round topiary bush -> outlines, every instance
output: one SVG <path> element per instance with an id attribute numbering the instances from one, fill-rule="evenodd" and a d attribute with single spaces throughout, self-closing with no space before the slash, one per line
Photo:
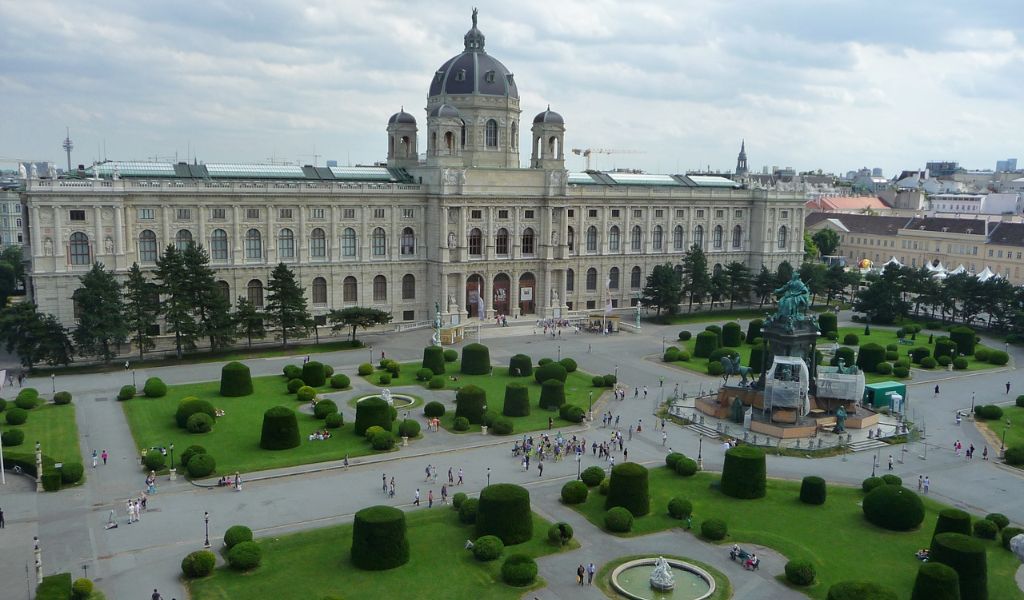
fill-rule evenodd
<path id="1" fill-rule="evenodd" d="M 314 417 L 318 419 L 326 419 L 327 415 L 338 413 L 338 408 L 335 402 L 329 399 L 319 401 L 315 406 L 313 410 Z"/>
<path id="2" fill-rule="evenodd" d="M 878 364 L 885 361 L 885 350 L 881 345 L 871 342 L 860 347 L 857 358 L 857 366 L 866 372 L 874 372 Z"/>
<path id="3" fill-rule="evenodd" d="M 545 358 L 541 358 L 538 362 L 538 367 L 553 363 L 554 361 L 555 360 L 550 358 L 546 357 Z"/>
<path id="4" fill-rule="evenodd" d="M 1008 518 L 1004 514 L 998 513 L 989 513 L 984 517 L 985 519 L 993 522 L 1000 530 L 1008 526 L 1010 522 Z"/>
<path id="5" fill-rule="evenodd" d="M 465 346 L 462 353 L 462 357 L 461 372 L 468 375 L 484 375 L 490 372 L 491 367 L 488 347 L 484 345 L 476 343 L 472 343 Z"/>
<path id="6" fill-rule="evenodd" d="M 194 579 L 207 576 L 212 573 L 216 563 L 216 558 L 213 552 L 206 550 L 201 550 L 190 553 L 182 560 L 181 565 L 182 571 L 186 578 Z"/>
<path id="7" fill-rule="evenodd" d="M 304 381 L 300 378 L 293 378 L 287 382 L 286 387 L 288 393 L 294 394 L 298 392 L 301 388 L 305 387 Z"/>
<path id="8" fill-rule="evenodd" d="M 297 390 L 296 394 L 296 398 L 299 402 L 306 403 L 311 402 L 315 398 L 317 394 L 316 389 L 308 385 L 304 385 Z"/>
<path id="9" fill-rule="evenodd" d="M 934 369 L 937 365 L 937 361 L 933 357 L 929 356 L 923 358 L 920 362 L 920 367 L 927 369 Z"/>
<path id="10" fill-rule="evenodd" d="M 831 362 L 831 366 L 838 366 L 838 362 L 842 360 L 844 365 L 848 367 L 854 365 L 856 357 L 854 350 L 848 347 L 840 347 L 836 352 Z"/>
<path id="11" fill-rule="evenodd" d="M 952 362 L 953 366 L 955 370 L 963 370 L 968 368 L 969 364 L 967 357 L 956 357 Z"/>
<path id="12" fill-rule="evenodd" d="M 724 520 L 716 518 L 711 518 L 702 522 L 701 527 L 701 535 L 706 539 L 712 541 L 719 541 L 725 538 L 728 532 L 727 525 Z"/>
<path id="13" fill-rule="evenodd" d="M 372 448 L 377 451 L 383 451 L 392 449 L 396 442 L 394 434 L 389 431 L 379 431 L 370 436 L 370 443 Z"/>
<path id="14" fill-rule="evenodd" d="M 668 514 L 675 519 L 685 519 L 691 516 L 693 508 L 690 501 L 681 497 L 673 497 L 669 502 L 667 506 Z"/>
<path id="15" fill-rule="evenodd" d="M 325 427 L 331 429 L 336 429 L 342 427 L 344 424 L 344 419 L 342 414 L 337 412 L 328 415 L 325 419 Z"/>
<path id="16" fill-rule="evenodd" d="M 514 432 L 514 424 L 510 418 L 500 417 L 495 419 L 490 427 L 491 432 L 496 435 L 508 435 Z"/>
<path id="17" fill-rule="evenodd" d="M 204 454 L 208 451 L 203 446 L 199 445 L 189 445 L 180 455 L 180 465 L 183 467 L 187 467 L 188 463 L 195 455 Z"/>
<path id="18" fill-rule="evenodd" d="M 837 331 L 837 314 L 830 312 L 825 312 L 818 315 L 818 323 L 819 329 L 823 335 L 828 333 Z"/>
<path id="19" fill-rule="evenodd" d="M 989 358 L 990 350 L 984 347 L 977 347 L 974 352 L 973 355 L 976 360 L 984 362 L 987 362 Z"/>
<path id="20" fill-rule="evenodd" d="M 469 384 L 463 387 L 456 392 L 456 408 L 455 417 L 465 417 L 470 423 L 477 424 L 481 424 L 486 407 L 486 394 L 485 390 L 477 386 Z M 464 357 L 467 355 L 464 350 Z"/>
<path id="21" fill-rule="evenodd" d="M 959 578 L 955 570 L 944 564 L 936 562 L 925 562 L 920 566 L 913 589 L 911 600 L 960 600 L 959 585 Z"/>
<path id="22" fill-rule="evenodd" d="M 865 516 L 870 522 L 880 527 L 895 531 L 907 531 L 917 528 L 924 519 L 924 508 L 921 500 L 916 493 L 901 486 L 891 485 L 881 485 L 868 493 L 863 500 L 862 509 Z"/>
<path id="23" fill-rule="evenodd" d="M 767 347 L 764 343 L 760 343 L 753 346 L 750 354 L 749 365 L 753 373 L 760 373 L 764 370 L 770 368 L 774 361 L 774 356 L 768 351 Z"/>
<path id="24" fill-rule="evenodd" d="M 14 402 L 15 406 L 23 410 L 32 410 L 38 405 L 39 401 L 38 397 L 29 395 L 23 396 L 19 395 Z"/>
<path id="25" fill-rule="evenodd" d="M 885 474 L 880 477 L 884 483 L 888 485 L 892 485 L 901 486 L 903 482 L 902 478 L 893 474 Z"/>
<path id="26" fill-rule="evenodd" d="M 387 506 L 372 506 L 358 511 L 354 517 L 352 533 L 351 560 L 356 567 L 366 570 L 383 570 L 390 569 L 406 564 L 410 557 L 410 549 L 406 534 L 406 520 L 405 513 L 399 509 Z"/>
<path id="27" fill-rule="evenodd" d="M 798 586 L 807 586 L 813 584 L 816 576 L 816 572 L 813 564 L 808 560 L 789 560 L 785 566 L 785 575 L 788 582 Z"/>
<path id="28" fill-rule="evenodd" d="M 234 569 L 240 571 L 249 571 L 259 566 L 262 558 L 262 552 L 259 546 L 253 541 L 245 541 L 237 544 L 228 551 L 226 556 L 228 564 Z"/>
<path id="29" fill-rule="evenodd" d="M 682 341 L 686 341 L 691 340 L 692 334 L 689 330 L 683 330 L 678 333 L 678 340 Z"/>
<path id="30" fill-rule="evenodd" d="M 550 380 L 556 380 L 564 383 L 567 378 L 567 372 L 564 366 L 556 362 L 552 362 L 539 367 L 534 370 L 534 378 L 537 383 L 542 384 Z"/>
<path id="31" fill-rule="evenodd" d="M 880 584 L 868 581 L 841 581 L 831 586 L 828 591 L 827 600 L 898 600 L 897 594 L 890 589 Z"/>
<path id="32" fill-rule="evenodd" d="M 565 396 L 564 383 L 558 379 L 552 378 L 544 381 L 541 386 L 541 392 L 539 402 L 540 409 L 551 410 L 557 409 L 565 403 Z M 542 367 L 538 372 L 543 369 L 548 367 Z"/>
<path id="33" fill-rule="evenodd" d="M 220 391 L 220 396 L 233 397 L 238 397 L 250 395 L 253 391 L 253 386 L 249 367 L 239 362 L 229 362 L 222 367 Z"/>
<path id="34" fill-rule="evenodd" d="M 721 492 L 729 496 L 741 499 L 751 499 L 764 497 L 766 490 L 766 468 L 764 451 L 754 446 L 738 446 L 726 451 L 721 480 Z"/>
<path id="35" fill-rule="evenodd" d="M 119 401 L 123 401 L 128 400 L 134 398 L 137 392 L 135 386 L 130 385 L 126 385 L 121 387 L 119 391 L 117 396 Z"/>
<path id="36" fill-rule="evenodd" d="M 145 453 L 143 460 L 143 464 L 147 470 L 155 471 L 159 471 L 165 468 L 166 462 L 166 456 L 158 449 L 151 449 Z"/>
<path id="37" fill-rule="evenodd" d="M 361 376 L 367 376 L 371 375 L 374 371 L 373 366 L 369 363 L 363 363 L 358 366 L 357 370 L 357 374 Z"/>
<path id="38" fill-rule="evenodd" d="M 1002 408 L 996 405 L 988 405 L 975 405 L 975 414 L 977 418 L 985 420 L 997 420 L 1002 418 L 1004 414 Z"/>
<path id="39" fill-rule="evenodd" d="M 84 578 L 80 578 L 75 580 L 71 587 L 71 598 L 74 600 L 89 600 L 93 594 L 94 586 L 93 582 L 91 580 Z"/>
<path id="40" fill-rule="evenodd" d="M 576 361 L 569 357 L 565 357 L 557 362 L 569 373 L 573 373 L 578 369 L 578 365 Z"/>
<path id="41" fill-rule="evenodd" d="M 214 472 L 216 468 L 216 464 L 214 459 L 210 454 L 203 453 L 194 455 L 188 462 L 186 466 L 188 474 L 191 478 L 200 478 L 208 476 Z"/>
<path id="42" fill-rule="evenodd" d="M 197 434 L 209 433 L 212 429 L 214 424 L 214 419 L 205 413 L 200 412 L 190 416 L 186 422 L 186 428 L 190 433 Z"/>
<path id="43" fill-rule="evenodd" d="M 705 327 L 705 331 L 713 332 L 717 337 L 717 347 L 723 347 L 722 338 L 722 327 L 718 325 L 709 325 Z"/>
<path id="44" fill-rule="evenodd" d="M 506 384 L 502 414 L 509 417 L 520 417 L 530 415 L 529 396 L 528 388 L 524 384 L 514 383 Z"/>
<path id="45" fill-rule="evenodd" d="M 293 448 L 299 446 L 300 440 L 296 414 L 293 410 L 283 406 L 276 406 L 265 411 L 263 418 L 260 447 L 269 450 L 280 450 Z"/>
<path id="46" fill-rule="evenodd" d="M 1006 449 L 1004 455 L 1004 460 L 1007 464 L 1015 466 L 1024 465 L 1024 446 L 1014 446 Z"/>
<path id="47" fill-rule="evenodd" d="M 61 474 L 61 480 L 63 484 L 71 485 L 79 482 L 84 475 L 84 466 L 79 462 L 64 462 L 62 467 L 59 470 Z"/>
<path id="48" fill-rule="evenodd" d="M 446 363 L 452 363 L 458 360 L 458 352 L 453 349 L 446 349 L 443 353 L 443 358 Z"/>
<path id="49" fill-rule="evenodd" d="M 17 428 L 13 428 L 1 433 L 0 436 L 0 443 L 4 447 L 12 447 L 21 445 L 24 441 L 25 435 L 23 430 Z"/>
<path id="50" fill-rule="evenodd" d="M 480 492 L 476 523 L 477 535 L 496 535 L 507 545 L 514 545 L 530 540 L 533 534 L 533 524 L 529 492 L 521 486 L 503 483 L 488 485 Z"/>
<path id="51" fill-rule="evenodd" d="M 431 418 L 441 418 L 445 413 L 445 406 L 441 402 L 435 401 L 430 401 L 424 407 L 424 415 Z"/>
<path id="52" fill-rule="evenodd" d="M 467 495 L 462 492 L 457 492 L 452 497 L 452 505 L 455 510 L 458 510 L 463 502 L 467 499 Z"/>
<path id="53" fill-rule="evenodd" d="M 72 400 L 72 396 L 69 392 L 65 391 L 61 391 L 54 394 L 53 399 L 54 403 L 58 405 L 65 405 L 70 404 Z"/>
<path id="54" fill-rule="evenodd" d="M 937 360 L 944 356 L 952 358 L 957 355 L 958 347 L 956 343 L 949 338 L 942 337 L 935 340 L 932 356 Z"/>
<path id="55" fill-rule="evenodd" d="M 585 502 L 589 492 L 588 487 L 582 480 L 572 480 L 563 485 L 561 492 L 561 499 L 564 504 L 579 504 Z"/>
<path id="56" fill-rule="evenodd" d="M 943 533 L 952 532 L 966 535 L 970 535 L 971 531 L 971 518 L 969 514 L 962 510 L 954 508 L 946 508 L 939 512 L 934 531 L 933 536 Z"/>
<path id="57" fill-rule="evenodd" d="M 723 357 L 728 356 L 731 358 L 737 358 L 741 355 L 734 349 L 725 347 L 714 350 L 708 358 L 709 362 L 719 363 Z"/>
<path id="58" fill-rule="evenodd" d="M 307 386 L 315 387 L 320 387 L 324 385 L 327 377 L 325 367 L 321 362 L 315 361 L 307 361 L 302 367 L 302 371 L 301 378 Z"/>
<path id="59" fill-rule="evenodd" d="M 516 354 L 511 357 L 509 363 L 509 375 L 513 377 L 524 377 L 532 375 L 533 371 L 532 359 L 528 355 L 522 354 Z"/>
<path id="60" fill-rule="evenodd" d="M 329 365 L 324 364 L 325 375 L 328 380 L 333 376 L 335 372 L 335 368 Z"/>
<path id="61" fill-rule="evenodd" d="M 60 472 L 53 468 L 44 468 L 40 478 L 44 491 L 60 491 L 62 482 Z"/>
<path id="62" fill-rule="evenodd" d="M 422 367 L 429 370 L 436 375 L 441 375 L 445 374 L 445 366 L 443 352 L 443 348 L 439 346 L 426 346 L 423 351 Z"/>
<path id="63" fill-rule="evenodd" d="M 345 389 L 349 388 L 351 384 L 349 376 L 344 374 L 339 373 L 332 375 L 330 382 L 331 387 L 335 389 Z"/>
<path id="64" fill-rule="evenodd" d="M 430 380 L 435 376 L 432 370 L 428 368 L 422 368 L 417 371 L 415 376 L 417 381 L 426 382 Z"/>
<path id="65" fill-rule="evenodd" d="M 445 386 L 445 380 L 444 376 L 435 376 L 429 381 L 428 385 L 428 389 L 435 390 L 443 389 Z"/>
<path id="66" fill-rule="evenodd" d="M 957 533 L 943 533 L 934 537 L 930 549 L 929 561 L 944 564 L 952 568 L 958 574 L 960 597 L 964 600 L 988 599 L 987 578 L 987 559 L 985 545 L 979 540 Z"/>
<path id="67" fill-rule="evenodd" d="M 955 344 L 959 353 L 965 355 L 971 355 L 975 353 L 976 335 L 974 330 L 969 327 L 963 326 L 958 326 L 950 329 L 949 336 L 949 340 Z"/>
<path id="68" fill-rule="evenodd" d="M 685 458 L 684 454 L 677 452 L 672 452 L 667 454 L 665 458 L 665 463 L 667 467 L 674 470 L 676 463 L 683 458 Z"/>
<path id="69" fill-rule="evenodd" d="M 698 470 L 698 465 L 696 461 L 688 457 L 684 457 L 675 463 L 674 471 L 681 476 L 688 477 L 695 475 Z"/>
<path id="70" fill-rule="evenodd" d="M 1003 351 L 996 350 L 990 352 L 988 358 L 988 363 L 999 366 L 1006 365 L 1009 361 L 1009 357 L 1008 353 Z"/>
<path id="71" fill-rule="evenodd" d="M 817 505 L 825 504 L 827 493 L 827 487 L 824 479 L 816 476 L 808 476 L 803 478 L 799 495 L 800 501 L 806 504 Z"/>
<path id="72" fill-rule="evenodd" d="M 229 549 L 239 543 L 253 541 L 254 538 L 251 529 L 243 525 L 235 525 L 228 528 L 225 533 L 223 539 L 225 546 Z"/>
<path id="73" fill-rule="evenodd" d="M 479 537 L 474 543 L 472 551 L 475 559 L 482 562 L 487 562 L 495 560 L 500 557 L 504 549 L 504 544 L 498 537 L 491 535 Z"/>
<path id="74" fill-rule="evenodd" d="M 470 427 L 470 423 L 467 418 L 459 416 L 454 418 L 452 428 L 456 431 L 467 431 Z"/>
<path id="75" fill-rule="evenodd" d="M 572 526 L 564 522 L 558 522 L 551 525 L 548 530 L 547 535 L 549 542 L 556 545 L 561 546 L 567 545 L 572 538 L 574 534 Z"/>
<path id="76" fill-rule="evenodd" d="M 166 395 L 167 391 L 167 386 L 162 380 L 156 377 L 152 377 L 145 380 L 143 391 L 144 395 L 151 398 L 162 397 Z"/>
<path id="77" fill-rule="evenodd" d="M 501 569 L 502 580 L 506 583 L 510 585 L 519 587 L 531 585 L 535 582 L 537 576 L 538 570 L 535 560 L 526 554 L 511 554 L 503 563 Z"/>
<path id="78" fill-rule="evenodd" d="M 586 486 L 591 487 L 598 486 L 605 478 L 605 473 L 604 469 L 598 466 L 592 466 L 583 470 L 581 474 L 581 480 Z"/>
<path id="79" fill-rule="evenodd" d="M 28 411 L 20 407 L 14 407 L 6 410 L 5 413 L 5 420 L 10 425 L 22 425 L 28 420 Z"/>
<path id="80" fill-rule="evenodd" d="M 707 372 L 709 375 L 716 376 L 722 375 L 724 372 L 724 368 L 720 362 L 709 362 L 707 365 Z"/>
<path id="81" fill-rule="evenodd" d="M 620 506 L 610 508 L 606 513 L 604 518 L 605 528 L 609 531 L 619 533 L 630 532 L 634 518 L 633 514 L 625 508 Z"/>
<path id="82" fill-rule="evenodd" d="M 974 523 L 973 530 L 973 536 L 980 539 L 994 540 L 998 534 L 999 528 L 995 523 L 987 519 L 980 519 Z"/>
<path id="83" fill-rule="evenodd" d="M 284 377 L 288 380 L 296 379 L 297 378 L 301 378 L 301 367 L 294 365 L 286 365 L 283 369 L 283 373 Z"/>
<path id="84" fill-rule="evenodd" d="M 709 357 L 719 346 L 718 334 L 711 331 L 703 331 L 697 334 L 693 354 L 694 357 L 703 358 Z"/>
<path id="85" fill-rule="evenodd" d="M 627 462 L 616 465 L 611 472 L 608 493 L 605 504 L 606 510 L 615 507 L 624 507 L 634 516 L 638 517 L 648 514 L 650 510 L 650 501 L 648 485 L 648 469 L 636 463 Z"/>
<path id="86" fill-rule="evenodd" d="M 421 428 L 420 424 L 418 421 L 411 419 L 405 419 L 399 425 L 399 435 L 403 437 L 414 438 L 420 434 Z"/>
<path id="87" fill-rule="evenodd" d="M 741 346 L 744 338 L 741 327 L 737 322 L 728 322 L 722 326 L 722 345 L 728 347 L 737 347 Z"/>
<path id="88" fill-rule="evenodd" d="M 1024 529 L 1017 527 L 1009 526 L 1002 529 L 1000 533 L 1000 542 L 1004 549 L 1011 550 L 1010 545 L 1012 538 L 1019 534 L 1024 533 Z"/>
<path id="89" fill-rule="evenodd" d="M 892 374 L 896 377 L 902 379 L 909 377 L 910 373 L 909 368 L 905 366 L 899 365 L 894 367 L 893 366 Z"/>
<path id="90" fill-rule="evenodd" d="M 617 383 L 617 376 L 614 374 L 605 374 L 603 377 L 604 383 L 604 387 L 614 387 Z"/>
<path id="91" fill-rule="evenodd" d="M 467 524 L 474 524 L 477 520 L 479 500 L 476 498 L 466 498 L 460 505 L 458 508 L 460 522 Z"/>
<path id="92" fill-rule="evenodd" d="M 843 344 L 849 346 L 855 346 L 859 345 L 859 338 L 856 334 L 850 333 L 846 333 L 843 338 Z"/>
<path id="93" fill-rule="evenodd" d="M 379 426 L 386 431 L 390 431 L 392 427 L 392 421 L 390 407 L 386 401 L 379 397 L 371 397 L 358 402 L 356 406 L 356 418 L 354 428 L 355 434 L 361 436 L 365 435 L 367 429 L 372 426 Z"/>
<path id="94" fill-rule="evenodd" d="M 7 405 L 7 401 L 5 399 L 1 398 L 0 399 L 0 412 L 2 412 L 6 409 Z"/>
<path id="95" fill-rule="evenodd" d="M 20 390 L 15 399 L 24 399 L 29 398 L 35 400 L 39 400 L 39 393 L 37 389 L 29 387 L 31 388 L 24 388 Z"/>
<path id="96" fill-rule="evenodd" d="M 892 365 L 888 362 L 883 361 L 874 366 L 874 372 L 883 375 L 888 375 L 892 373 L 893 369 Z"/>
<path id="97" fill-rule="evenodd" d="M 678 361 L 680 349 L 674 346 L 669 346 L 665 351 L 663 355 L 663 362 L 673 362 Z"/>
<path id="98" fill-rule="evenodd" d="M 213 406 L 209 401 L 200 399 L 194 396 L 190 396 L 184 398 L 180 401 L 175 414 L 177 426 L 186 429 L 188 418 L 197 413 L 204 413 L 213 418 L 215 417 L 215 410 Z"/>

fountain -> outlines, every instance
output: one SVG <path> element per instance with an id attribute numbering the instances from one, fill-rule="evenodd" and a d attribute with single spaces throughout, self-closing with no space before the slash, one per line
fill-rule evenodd
<path id="1" fill-rule="evenodd" d="M 674 577 L 671 568 L 668 563 L 663 557 L 659 557 L 655 562 L 654 569 L 650 577 L 650 584 L 653 589 L 660 591 L 669 591 L 673 589 L 675 585 Z"/>
<path id="2" fill-rule="evenodd" d="M 614 590 L 621 596 L 635 600 L 700 600 L 708 598 L 714 594 L 716 588 L 714 577 L 699 567 L 681 560 L 659 557 L 627 561 L 614 569 L 611 575 L 611 583 Z"/>
<path id="3" fill-rule="evenodd" d="M 403 394 L 392 393 L 389 389 L 385 389 L 379 394 L 373 394 L 360 397 L 353 402 L 356 404 L 370 398 L 379 397 L 386 401 L 389 406 L 393 406 L 397 409 L 401 409 L 409 407 L 416 402 L 414 397 Z"/>

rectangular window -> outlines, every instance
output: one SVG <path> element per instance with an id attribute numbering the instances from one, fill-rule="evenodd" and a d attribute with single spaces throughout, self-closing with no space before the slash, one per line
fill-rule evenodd
<path id="1" fill-rule="evenodd" d="M 524 213 L 524 218 L 527 219 L 533 219 L 534 217 L 534 211 L 532 210 L 525 210 Z"/>
<path id="2" fill-rule="evenodd" d="M 414 217 L 414 209 L 412 208 L 403 208 L 402 211 L 402 218 L 405 219 L 413 219 Z"/>
<path id="3" fill-rule="evenodd" d="M 588 310 L 592 310 L 596 307 L 596 302 L 593 300 L 588 300 L 586 303 L 586 307 Z"/>
<path id="4" fill-rule="evenodd" d="M 617 299 L 613 299 L 611 300 L 612 306 L 612 308 L 618 308 L 619 306 L 619 300 Z"/>
<path id="5" fill-rule="evenodd" d="M 314 315 L 314 321 L 315 325 L 319 327 L 327 325 L 327 315 Z"/>
<path id="6" fill-rule="evenodd" d="M 781 210 L 780 213 L 780 218 L 783 219 L 788 219 L 788 217 L 789 211 L 785 210 Z"/>
<path id="7" fill-rule="evenodd" d="M 663 218 L 664 214 L 664 210 L 659 209 L 655 211 L 655 217 L 658 218 Z"/>
<path id="8" fill-rule="evenodd" d="M 150 208 L 140 208 L 139 211 L 139 220 L 153 220 L 155 217 L 154 213 L 154 209 Z"/>
<path id="9" fill-rule="evenodd" d="M 293 219 L 293 212 L 291 208 L 280 208 L 279 211 L 279 219 Z"/>
<path id="10" fill-rule="evenodd" d="M 641 218 L 642 216 L 642 210 L 640 209 L 634 209 L 632 214 L 634 218 Z"/>
<path id="11" fill-rule="evenodd" d="M 310 215 L 312 219 L 325 219 L 325 209 L 320 207 L 316 208 L 311 208 Z M 289 218 L 291 218 L 290 211 L 289 212 Z"/>
<path id="12" fill-rule="evenodd" d="M 222 208 L 211 208 L 211 219 L 218 220 L 224 220 L 226 217 L 226 209 Z"/>
<path id="13" fill-rule="evenodd" d="M 69 210 L 69 217 L 71 221 L 85 221 L 85 210 Z"/>
<path id="14" fill-rule="evenodd" d="M 471 214 L 470 218 L 473 219 L 478 220 L 482 218 L 482 211 L 480 210 L 471 210 Z"/>
<path id="15" fill-rule="evenodd" d="M 611 214 L 612 218 L 619 218 L 620 216 L 620 210 L 618 209 L 612 209 Z"/>
<path id="16" fill-rule="evenodd" d="M 405 310 L 407 311 L 403 311 L 403 320 L 406 321 L 411 321 L 415 320 L 415 311 L 413 310 Z"/>
<path id="17" fill-rule="evenodd" d="M 381 208 L 375 208 L 374 211 L 374 215 L 373 215 L 375 219 L 381 219 L 385 218 L 385 209 Z"/>
<path id="18" fill-rule="evenodd" d="M 355 209 L 353 208 L 347 208 L 343 209 L 343 218 L 346 219 L 354 219 L 355 217 Z"/>
<path id="19" fill-rule="evenodd" d="M 506 209 L 502 209 L 498 211 L 498 218 L 501 219 L 508 219 L 509 217 L 509 211 Z"/>
<path id="20" fill-rule="evenodd" d="M 256 208 L 247 208 L 245 215 L 246 219 L 255 220 L 260 218 L 260 209 Z"/>
<path id="21" fill-rule="evenodd" d="M 720 219 L 724 218 L 724 210 L 716 210 L 715 213 L 715 217 L 716 219 Z"/>
<path id="22" fill-rule="evenodd" d="M 598 211 L 595 209 L 589 209 L 588 212 L 588 217 L 591 218 L 597 218 L 598 216 Z"/>
<path id="23" fill-rule="evenodd" d="M 736 210 L 734 214 L 735 218 L 742 218 L 743 216 L 743 211 L 741 210 Z"/>
<path id="24" fill-rule="evenodd" d="M 697 210 L 696 211 L 696 218 L 701 219 L 705 218 L 704 217 L 704 211 L 703 209 L 699 209 Z"/>
<path id="25" fill-rule="evenodd" d="M 568 209 L 567 214 L 568 212 L 568 218 L 574 218 L 575 214 L 575 211 L 572 209 Z"/>
<path id="26" fill-rule="evenodd" d="M 685 209 L 676 209 L 675 214 L 676 218 L 685 218 Z"/>
<path id="27" fill-rule="evenodd" d="M 191 213 L 190 209 L 186 208 L 178 208 L 176 212 L 176 220 L 183 221 L 187 221 L 191 219 Z"/>

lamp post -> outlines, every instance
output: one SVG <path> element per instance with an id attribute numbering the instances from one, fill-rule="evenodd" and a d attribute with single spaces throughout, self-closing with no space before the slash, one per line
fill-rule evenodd
<path id="1" fill-rule="evenodd" d="M 34 560 L 37 584 L 42 583 L 43 578 L 43 574 L 41 552 L 39 541 L 37 536 L 33 536 L 34 552 Z"/>
<path id="2" fill-rule="evenodd" d="M 36 474 L 36 488 L 38 493 L 44 491 L 42 485 L 41 476 L 43 468 L 42 465 L 42 461 L 41 446 L 38 440 L 35 445 Z"/>
<path id="3" fill-rule="evenodd" d="M 968 414 L 972 415 L 974 414 L 975 400 L 975 392 L 972 391 L 972 396 L 970 413 Z"/>
<path id="4" fill-rule="evenodd" d="M 55 374 L 51 372 L 51 390 L 54 395 L 55 393 Z"/>
<path id="5" fill-rule="evenodd" d="M 697 460 L 698 464 L 698 470 L 703 470 L 702 451 L 703 434 L 701 432 L 699 435 L 699 439 L 698 456 Z"/>
<path id="6" fill-rule="evenodd" d="M 575 456 L 577 464 L 577 480 L 581 479 L 581 456 L 580 452 L 577 451 Z"/>
<path id="7" fill-rule="evenodd" d="M 876 475 L 876 470 L 878 462 L 878 456 L 877 454 L 873 456 L 873 460 L 871 477 L 875 477 Z"/>
<path id="8" fill-rule="evenodd" d="M 560 345 L 561 344 L 557 345 L 557 361 L 560 361 Z"/>
<path id="9" fill-rule="evenodd" d="M 175 447 L 173 442 L 169 444 L 170 460 L 170 469 L 174 470 L 174 449 Z"/>
<path id="10" fill-rule="evenodd" d="M 488 487 L 490 485 L 491 469 L 489 466 L 487 469 L 487 483 Z"/>
<path id="11" fill-rule="evenodd" d="M 210 548 L 209 533 L 209 512 L 204 512 L 205 536 L 204 547 Z"/>
<path id="12" fill-rule="evenodd" d="M 1011 420 L 1007 419 L 1004 426 L 1003 432 L 1001 438 L 1001 444 L 1000 453 L 1001 457 L 1005 457 L 1005 437 L 1007 429 L 1011 427 Z"/>
<path id="13" fill-rule="evenodd" d="M 662 354 L 664 354 L 666 346 L 666 339 L 663 335 L 662 340 Z"/>
<path id="14" fill-rule="evenodd" d="M 137 389 L 136 377 L 136 373 L 135 369 L 132 369 L 132 375 L 133 387 L 136 387 Z"/>
<path id="15" fill-rule="evenodd" d="M 614 376 L 617 383 L 618 380 L 617 374 L 618 372 L 618 366 L 616 363 L 614 370 Z"/>

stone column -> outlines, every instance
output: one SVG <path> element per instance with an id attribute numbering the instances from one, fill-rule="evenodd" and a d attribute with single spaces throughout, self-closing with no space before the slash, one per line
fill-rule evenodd
<path id="1" fill-rule="evenodd" d="M 42 256 L 44 248 L 39 220 L 39 208 L 33 204 L 31 208 L 31 217 L 32 237 L 31 241 L 33 257 L 37 258 Z"/>
<path id="2" fill-rule="evenodd" d="M 485 309 L 485 314 L 481 317 L 492 321 L 495 317 L 495 310 L 493 306 L 493 298 L 494 294 L 493 283 L 493 274 L 489 272 L 486 272 L 480 275 L 483 279 L 483 289 L 481 293 L 483 297 Z"/>
<path id="3" fill-rule="evenodd" d="M 510 281 L 510 311 L 512 318 L 517 318 L 521 315 L 519 299 L 519 273 L 513 270 L 509 271 Z"/>
<path id="4" fill-rule="evenodd" d="M 210 247 L 206 232 L 206 212 L 207 208 L 206 205 L 200 204 L 197 206 L 198 216 L 198 231 L 195 240 L 197 244 L 202 244 L 208 251 Z"/>
<path id="5" fill-rule="evenodd" d="M 66 245 L 64 239 L 62 224 L 62 207 L 58 206 L 53 206 L 53 232 L 54 262 L 56 272 L 66 272 L 68 268 L 66 254 Z"/>
<path id="6" fill-rule="evenodd" d="M 172 215 L 172 210 L 170 206 L 165 205 L 161 208 L 162 220 L 162 236 L 157 243 L 157 255 L 160 256 L 166 246 L 173 241 L 171 235 L 170 230 Z"/>
<path id="7" fill-rule="evenodd" d="M 606 255 L 609 251 L 609 224 L 610 208 L 606 206 L 601 208 L 601 228 L 598 237 L 598 249 L 600 255 Z"/>
<path id="8" fill-rule="evenodd" d="M 242 248 L 241 215 L 241 209 L 239 205 L 232 205 L 232 221 L 233 235 L 232 264 L 241 264 L 243 261 Z"/>
<path id="9" fill-rule="evenodd" d="M 516 207 L 511 210 L 513 210 L 513 227 L 510 233 L 510 238 L 509 242 L 510 246 L 510 257 L 513 259 L 521 258 L 521 242 L 520 219 L 520 207 Z M 518 299 L 515 300 L 518 304 Z"/>
<path id="10" fill-rule="evenodd" d="M 277 263 L 277 237 L 275 229 L 275 214 L 276 209 L 275 205 L 271 204 L 267 206 L 266 226 L 267 230 L 264 252 L 268 265 Z"/>
<path id="11" fill-rule="evenodd" d="M 459 308 L 459 312 L 463 321 L 468 317 L 468 312 L 466 304 L 466 292 L 468 276 L 466 272 L 462 271 L 459 275 L 459 286 L 457 291 L 455 300 Z"/>
<path id="12" fill-rule="evenodd" d="M 468 246 L 466 238 L 467 234 L 467 207 L 461 206 L 458 213 L 458 222 L 456 234 L 457 255 L 460 262 L 464 262 L 468 260 Z M 460 299 L 460 306 L 464 306 L 465 298 Z M 464 297 L 464 291 L 465 285 L 463 285 L 463 289 L 461 293 Z M 463 273 L 463 278 L 466 276 Z"/>
<path id="13" fill-rule="evenodd" d="M 106 255 L 105 240 L 103 235 L 102 216 L 102 207 L 97 204 L 92 207 L 95 220 L 94 225 L 93 260 L 97 259 L 100 255 Z M 115 266 L 111 263 L 106 265 L 111 269 Z"/>

